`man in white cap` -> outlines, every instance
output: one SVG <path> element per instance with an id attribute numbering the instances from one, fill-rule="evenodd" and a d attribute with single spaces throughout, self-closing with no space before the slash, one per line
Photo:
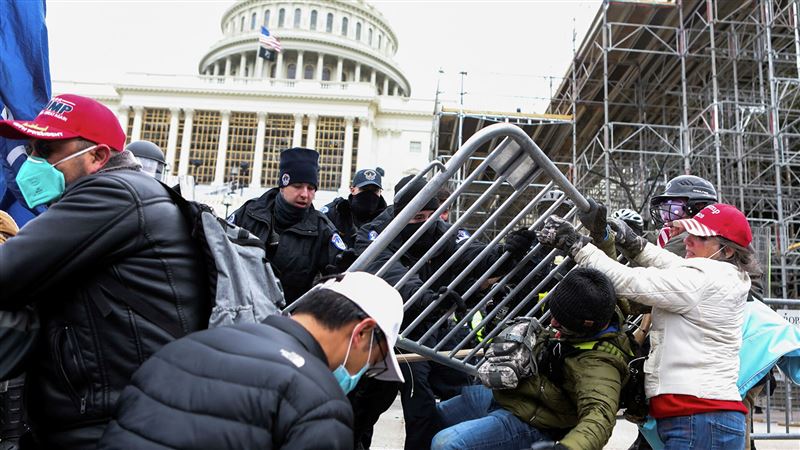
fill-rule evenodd
<path id="1" fill-rule="evenodd" d="M 361 271 L 337 276 L 316 286 L 296 301 L 291 317 L 271 316 L 265 323 L 216 328 L 195 333 L 167 345 L 142 365 L 120 397 L 116 416 L 107 429 L 97 449 L 171 449 L 288 448 L 349 449 L 353 447 L 352 410 L 345 396 L 363 376 L 402 382 L 403 378 L 393 351 L 403 316 L 402 300 L 398 292 L 379 277 Z"/>

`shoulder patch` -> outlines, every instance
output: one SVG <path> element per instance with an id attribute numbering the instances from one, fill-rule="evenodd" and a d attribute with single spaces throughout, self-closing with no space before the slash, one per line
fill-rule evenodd
<path id="1" fill-rule="evenodd" d="M 320 212 L 324 213 L 322 214 L 327 214 L 329 211 L 329 209 L 327 205 L 326 205 L 321 208 L 320 207 Z"/>
<path id="2" fill-rule="evenodd" d="M 368 238 L 371 242 L 372 241 L 376 240 L 378 235 L 377 231 L 373 230 L 370 230 L 368 234 Z"/>
<path id="3" fill-rule="evenodd" d="M 333 233 L 332 237 L 331 238 L 331 242 L 333 246 L 340 250 L 346 250 L 347 246 L 343 241 L 338 233 Z"/>
<path id="4" fill-rule="evenodd" d="M 456 243 L 459 243 L 463 241 L 468 239 L 471 236 L 469 232 L 465 230 L 461 229 L 457 232 L 456 241 Z"/>
<path id="5" fill-rule="evenodd" d="M 305 359 L 300 355 L 292 351 L 288 351 L 284 349 L 280 349 L 281 355 L 288 360 L 298 368 L 302 367 L 305 363 Z"/>

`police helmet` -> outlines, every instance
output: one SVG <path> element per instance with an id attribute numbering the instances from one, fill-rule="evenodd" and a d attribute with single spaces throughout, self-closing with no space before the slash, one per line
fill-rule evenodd
<path id="1" fill-rule="evenodd" d="M 147 173 L 158 180 L 162 180 L 165 170 L 166 163 L 163 151 L 157 145 L 149 141 L 141 140 L 132 142 L 125 147 L 125 149 L 131 151 L 136 158 L 141 163 L 143 171 Z"/>

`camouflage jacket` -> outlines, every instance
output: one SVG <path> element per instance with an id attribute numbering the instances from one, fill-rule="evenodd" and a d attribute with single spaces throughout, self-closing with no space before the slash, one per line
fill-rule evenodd
<path id="1" fill-rule="evenodd" d="M 564 436 L 558 441 L 569 449 L 582 450 L 601 449 L 611 436 L 619 403 L 621 389 L 627 377 L 627 364 L 632 351 L 627 335 L 623 332 L 616 331 L 592 338 L 599 343 L 586 350 L 565 358 L 563 364 L 563 381 L 557 384 L 542 374 L 537 374 L 520 382 L 516 389 L 494 391 L 494 397 L 497 403 L 537 429 L 549 432 L 557 437 Z M 534 354 L 544 351 L 548 339 L 543 339 L 536 343 Z M 581 347 L 581 341 L 564 341 L 563 343 Z"/>

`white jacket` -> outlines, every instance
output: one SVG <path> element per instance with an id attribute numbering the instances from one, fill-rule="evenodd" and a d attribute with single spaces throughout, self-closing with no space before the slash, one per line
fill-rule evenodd
<path id="1" fill-rule="evenodd" d="M 730 263 L 700 257 L 685 259 L 651 244 L 647 246 L 634 260 L 643 267 L 630 268 L 612 260 L 593 245 L 587 244 L 574 258 L 580 265 L 597 269 L 604 273 L 612 280 L 618 296 L 652 306 L 651 349 L 645 365 L 645 390 L 648 398 L 663 394 L 682 394 L 717 400 L 742 400 L 736 385 L 739 369 L 739 351 L 741 346 L 745 304 L 750 286 L 749 276 Z"/>

